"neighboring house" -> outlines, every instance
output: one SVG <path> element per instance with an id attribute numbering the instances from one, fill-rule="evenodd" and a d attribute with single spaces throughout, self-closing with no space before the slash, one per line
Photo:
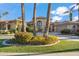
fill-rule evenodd
<path id="1" fill-rule="evenodd" d="M 45 26 L 46 26 L 46 21 L 47 21 L 47 18 L 46 17 L 42 17 L 42 16 L 36 17 L 36 27 L 38 32 L 44 32 Z M 29 22 L 30 24 L 33 25 L 33 21 Z M 52 26 L 50 28 L 49 30 L 52 31 L 52 29 L 51 28 Z M 52 23 L 49 23 L 52 24 Z M 50 21 L 50 22 L 52 22 Z M 33 19 L 32 19 L 33 20 Z"/>
<path id="2" fill-rule="evenodd" d="M 36 23 L 38 31 L 44 31 L 44 30 L 46 23 L 46 17 L 37 17 L 36 19 Z"/>
<path id="3" fill-rule="evenodd" d="M 79 30 L 79 22 L 75 21 L 76 22 L 71 21 L 68 21 L 64 22 L 55 22 L 54 25 L 54 30 L 55 32 L 59 32 L 64 29 L 70 29 L 72 33 L 73 32 L 78 32 Z"/>
<path id="4" fill-rule="evenodd" d="M 0 20 L 0 31 L 5 31 L 5 32 L 9 30 L 14 30 L 19 29 L 17 30 L 21 31 L 22 20 L 20 18 L 16 20 Z"/>

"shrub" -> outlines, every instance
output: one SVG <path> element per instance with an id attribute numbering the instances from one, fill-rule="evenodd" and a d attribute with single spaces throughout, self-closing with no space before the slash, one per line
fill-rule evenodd
<path id="1" fill-rule="evenodd" d="M 10 32 L 8 31 L 4 32 L 0 33 L 2 34 L 10 34 Z"/>
<path id="2" fill-rule="evenodd" d="M 42 36 L 37 36 L 33 37 L 33 39 L 29 42 L 33 45 L 40 45 L 45 44 L 45 38 Z"/>
<path id="3" fill-rule="evenodd" d="M 37 36 L 33 37 L 33 39 L 31 40 L 31 44 L 36 45 L 41 45 L 54 43 L 58 41 L 58 37 L 56 36 L 48 36 L 48 39 L 44 39 L 46 38 L 42 36 Z"/>
<path id="4" fill-rule="evenodd" d="M 33 27 L 27 27 L 26 30 L 28 32 L 33 32 Z"/>
<path id="5" fill-rule="evenodd" d="M 70 29 L 64 29 L 60 31 L 62 32 L 60 33 L 65 34 L 70 34 L 71 33 Z"/>
<path id="6" fill-rule="evenodd" d="M 1 32 L 0 30 L 0 34 L 11 34 L 15 32 L 7 31 Z"/>
<path id="7" fill-rule="evenodd" d="M 10 33 L 15 33 L 15 30 L 9 30 Z"/>
<path id="8" fill-rule="evenodd" d="M 46 44 L 49 44 L 57 42 L 59 39 L 57 36 L 48 36 L 48 39 L 46 40 Z"/>
<path id="9" fill-rule="evenodd" d="M 33 36 L 33 34 L 28 32 L 18 32 L 20 33 L 15 33 L 15 39 L 14 39 L 10 41 L 16 43 L 21 44 L 25 44 L 38 45 L 42 45 L 54 43 L 58 41 L 58 37 L 56 36 L 48 36 L 47 40 L 45 37 L 41 36 Z"/>
<path id="10" fill-rule="evenodd" d="M 79 36 L 79 32 L 76 32 L 75 35 Z"/>
<path id="11" fill-rule="evenodd" d="M 20 33 L 15 33 L 15 41 L 18 43 L 23 44 L 30 43 L 28 42 L 32 39 L 33 35 L 32 33 L 26 32 L 18 32 Z"/>

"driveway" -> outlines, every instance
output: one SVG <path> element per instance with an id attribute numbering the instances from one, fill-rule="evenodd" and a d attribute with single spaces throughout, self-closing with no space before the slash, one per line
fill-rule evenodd
<path id="1" fill-rule="evenodd" d="M 55 35 L 59 37 L 61 38 L 59 39 L 66 39 L 75 40 L 79 40 L 79 36 L 71 35 L 62 35 L 61 33 L 53 32 L 48 34 L 53 35 Z"/>
<path id="2" fill-rule="evenodd" d="M 55 32 L 50 32 L 49 35 L 54 35 L 59 37 L 59 39 L 63 39 L 74 40 L 79 40 L 79 36 L 71 35 L 62 35 L 61 33 Z M 36 33 L 39 35 L 43 35 L 43 33 Z"/>

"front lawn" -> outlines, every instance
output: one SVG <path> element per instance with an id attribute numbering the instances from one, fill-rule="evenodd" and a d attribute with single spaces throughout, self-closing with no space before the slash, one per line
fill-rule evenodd
<path id="1" fill-rule="evenodd" d="M 53 46 L 46 47 L 46 46 L 41 47 L 39 46 L 4 46 L 0 44 L 0 48 L 0 52 L 27 52 L 25 53 L 29 52 L 27 53 L 34 52 L 47 53 L 51 53 L 60 52 L 73 51 L 79 51 L 79 41 L 73 41 L 61 40 L 61 42 Z M 0 39 L 0 43 L 4 40 L 2 40 Z"/>

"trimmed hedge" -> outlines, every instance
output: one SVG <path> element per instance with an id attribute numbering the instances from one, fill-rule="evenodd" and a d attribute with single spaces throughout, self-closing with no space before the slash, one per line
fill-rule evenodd
<path id="1" fill-rule="evenodd" d="M 71 33 L 70 29 L 64 29 L 60 31 L 62 32 L 60 33 L 65 34 L 70 34 Z"/>
<path id="2" fill-rule="evenodd" d="M 75 35 L 79 36 L 79 32 L 76 32 Z"/>
<path id="3" fill-rule="evenodd" d="M 28 32 L 33 32 L 33 27 L 27 27 L 26 30 Z"/>

